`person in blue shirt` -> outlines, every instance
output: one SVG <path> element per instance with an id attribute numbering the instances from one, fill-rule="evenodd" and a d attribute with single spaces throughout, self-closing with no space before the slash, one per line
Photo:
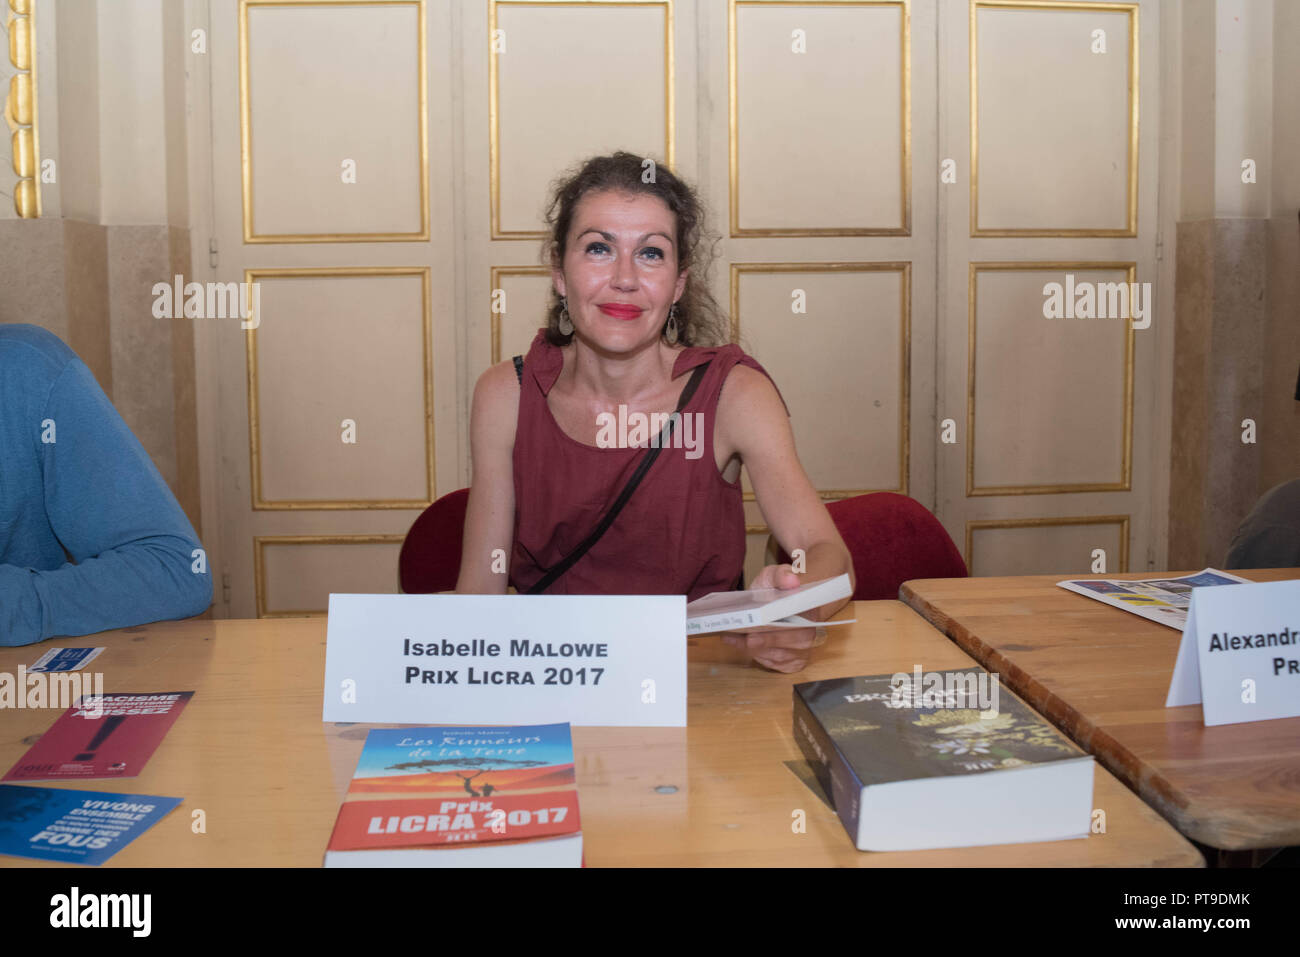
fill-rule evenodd
<path id="1" fill-rule="evenodd" d="M 26 324 L 0 324 L 0 645 L 25 645 L 58 636 L 78 636 L 115 628 L 201 614 L 212 601 L 212 579 L 196 533 L 143 447 L 125 424 L 84 363 L 56 335 Z"/>

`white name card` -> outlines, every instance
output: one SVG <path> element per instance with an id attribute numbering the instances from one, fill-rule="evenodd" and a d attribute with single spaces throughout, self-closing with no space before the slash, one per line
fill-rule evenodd
<path id="1" fill-rule="evenodd" d="M 576 726 L 686 726 L 685 596 L 402 595 L 330 594 L 323 713 L 324 721 L 412 724 L 532 724 L 566 722 Z"/>
<path id="2" fill-rule="evenodd" d="M 1202 703 L 1205 726 L 1300 716 L 1300 581 L 1275 582 L 1196 588 L 1192 591 L 1188 616 L 1167 698 L 1166 707 Z"/>

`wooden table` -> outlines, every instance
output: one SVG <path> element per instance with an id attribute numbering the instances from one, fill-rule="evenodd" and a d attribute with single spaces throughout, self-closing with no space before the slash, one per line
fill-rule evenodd
<path id="1" fill-rule="evenodd" d="M 688 728 L 573 728 L 573 739 L 587 866 L 910 866 L 967 865 L 1204 866 L 1200 853 L 1102 768 L 1096 768 L 1094 806 L 1106 810 L 1107 832 L 1072 841 L 897 853 L 859 853 L 835 815 L 792 769 L 807 772 L 792 736 L 791 686 L 796 682 L 851 675 L 966 667 L 971 659 L 899 601 L 856 602 L 857 624 L 838 627 L 804 673 L 788 675 L 765 671 L 713 636 L 690 639 Z M 105 692 L 197 692 L 139 777 L 127 779 L 32 784 L 184 797 L 182 805 L 108 862 L 119 866 L 319 866 L 368 727 L 321 723 L 326 622 L 318 618 L 162 623 L 17 649 L 0 649 L 0 672 L 31 664 L 48 645 L 107 647 L 93 664 L 105 673 Z M 55 719 L 54 711 L 5 712 L 0 730 L 0 765 L 7 770 Z M 192 811 L 206 811 L 207 833 L 191 833 Z M 796 810 L 806 811 L 806 833 L 792 833 Z M 7 866 L 41 866 L 41 862 L 0 856 Z"/>
<path id="2" fill-rule="evenodd" d="M 918 580 L 903 584 L 901 597 L 1095 757 L 1188 837 L 1216 849 L 1237 850 L 1300 845 L 1300 717 L 1205 728 L 1200 705 L 1168 708 L 1164 705 L 1182 633 L 1055 586 L 1066 577 L 1132 579 L 1179 576 L 1195 572 L 1075 576 L 1058 575 Z M 1263 581 L 1300 578 L 1300 568 L 1233 571 L 1242 577 Z"/>

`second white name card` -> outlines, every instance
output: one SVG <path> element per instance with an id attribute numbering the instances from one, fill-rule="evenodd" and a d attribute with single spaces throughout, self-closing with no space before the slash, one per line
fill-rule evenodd
<path id="1" fill-rule="evenodd" d="M 329 606 L 323 720 L 376 723 L 524 724 L 565 721 L 578 726 L 685 726 L 686 693 L 685 597 L 681 596 L 361 595 L 331 594 Z"/>

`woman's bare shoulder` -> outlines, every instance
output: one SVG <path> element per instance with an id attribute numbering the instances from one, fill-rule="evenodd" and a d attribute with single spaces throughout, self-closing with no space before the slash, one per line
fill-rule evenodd
<path id="1" fill-rule="evenodd" d="M 513 393 L 517 396 L 519 389 L 519 384 L 514 364 L 513 359 L 506 359 L 488 367 L 479 377 L 475 390 L 483 389 L 495 393 Z"/>
<path id="2" fill-rule="evenodd" d="M 789 429 L 788 419 L 781 397 L 767 375 L 747 365 L 737 364 L 728 373 L 723 383 L 717 406 L 717 429 L 730 449 L 742 452 L 753 443 L 767 441 L 769 436 L 785 434 Z"/>
<path id="3" fill-rule="evenodd" d="M 508 359 L 491 366 L 480 375 L 475 386 L 471 416 L 473 427 L 495 438 L 513 443 L 521 391 L 513 361 Z"/>
<path id="4" fill-rule="evenodd" d="M 752 414 L 756 411 L 778 411 L 784 415 L 781 399 L 773 383 L 765 373 L 738 362 L 725 376 L 719 398 L 719 414 L 739 412 Z"/>

